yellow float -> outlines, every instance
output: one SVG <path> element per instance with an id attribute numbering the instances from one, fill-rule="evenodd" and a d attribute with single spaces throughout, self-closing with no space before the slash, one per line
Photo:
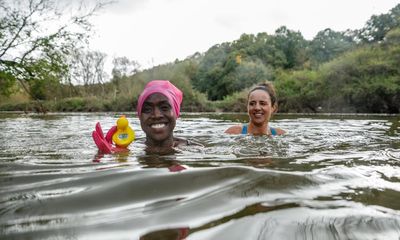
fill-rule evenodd
<path id="1" fill-rule="evenodd" d="M 116 146 L 120 147 L 125 148 L 131 143 L 135 140 L 135 133 L 133 129 L 129 126 L 129 122 L 123 114 L 117 121 L 117 128 L 116 132 L 112 135 L 112 140 L 115 144 Z"/>

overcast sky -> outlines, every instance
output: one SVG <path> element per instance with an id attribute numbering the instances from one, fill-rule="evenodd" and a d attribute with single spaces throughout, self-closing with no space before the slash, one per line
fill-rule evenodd
<path id="1" fill-rule="evenodd" d="M 216 44 L 233 41 L 239 38 L 241 34 L 256 34 L 262 31 L 272 35 L 278 27 L 285 25 L 290 30 L 300 31 L 305 38 L 310 40 L 321 30 L 328 28 L 338 31 L 343 31 L 347 29 L 360 29 L 372 15 L 386 13 L 400 2 L 399 0 L 119 0 L 118 2 L 102 10 L 93 20 L 96 32 L 91 41 L 91 49 L 107 53 L 109 60 L 116 56 L 125 56 L 140 63 L 145 68 L 173 61 L 177 59 L 181 60 L 197 52 L 203 53 Z"/>

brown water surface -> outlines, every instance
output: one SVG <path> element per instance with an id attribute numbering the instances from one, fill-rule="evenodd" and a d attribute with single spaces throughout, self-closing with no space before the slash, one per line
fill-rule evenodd
<path id="1" fill-rule="evenodd" d="M 175 154 L 161 156 L 144 154 L 144 135 L 135 114 L 126 114 L 137 135 L 137 140 L 129 147 L 131 152 L 105 155 L 98 154 L 91 137 L 96 122 L 100 121 L 105 129 L 109 129 L 118 118 L 118 114 L 98 113 L 31 115 L 16 113 L 0 113 L 0 239 L 228 239 L 394 239 L 398 240 L 400 236 L 400 116 L 362 115 L 280 115 L 275 117 L 271 124 L 287 130 L 287 135 L 275 137 L 230 136 L 223 133 L 227 127 L 245 121 L 246 114 L 185 114 L 178 120 L 175 135 L 201 142 L 205 147 L 184 147 Z"/>

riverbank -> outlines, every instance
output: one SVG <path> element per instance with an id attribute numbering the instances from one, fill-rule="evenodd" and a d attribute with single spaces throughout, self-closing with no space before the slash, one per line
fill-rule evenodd
<path id="1" fill-rule="evenodd" d="M 60 100 L 48 101 L 8 101 L 5 103 L 0 104 L 0 112 L 11 112 L 34 113 L 49 113 L 88 112 L 135 112 L 137 102 L 134 100 L 125 100 L 121 101 L 100 99 L 95 97 L 84 98 L 77 97 L 73 98 L 68 98 Z M 247 112 L 246 103 L 246 99 L 237 97 L 233 99 L 230 98 L 219 101 L 212 101 L 188 103 L 183 102 L 182 111 L 188 113 L 208 113 L 243 113 Z M 321 108 L 313 110 L 309 108 L 299 109 L 291 109 L 280 106 L 277 114 L 292 115 L 296 116 L 301 115 L 341 115 L 349 116 L 356 115 L 362 116 L 364 115 L 393 116 L 398 116 L 398 113 L 382 112 L 360 112 L 354 109 L 345 107 L 343 108 L 334 110 Z"/>

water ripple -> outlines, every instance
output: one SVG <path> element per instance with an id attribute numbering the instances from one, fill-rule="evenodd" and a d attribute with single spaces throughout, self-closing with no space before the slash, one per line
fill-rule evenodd
<path id="1" fill-rule="evenodd" d="M 306 116 L 286 116 L 273 121 L 271 125 L 288 130 L 288 134 L 276 137 L 233 136 L 224 134 L 224 130 L 244 117 L 225 114 L 189 114 L 178 120 L 176 135 L 201 142 L 205 147 L 186 147 L 172 155 L 146 155 L 144 148 L 144 135 L 134 114 L 127 113 L 137 134 L 137 140 L 130 147 L 130 152 L 118 154 L 99 154 L 90 136 L 96 122 L 100 121 L 105 131 L 114 124 L 119 114 L 50 114 L 46 116 L 35 115 L 5 114 L 0 115 L 0 139 L 6 139 L 0 143 L 0 234 L 2 239 L 174 239 L 397 239 L 400 235 L 400 139 L 398 117 L 360 116 L 349 117 L 337 116 L 310 117 Z"/>

